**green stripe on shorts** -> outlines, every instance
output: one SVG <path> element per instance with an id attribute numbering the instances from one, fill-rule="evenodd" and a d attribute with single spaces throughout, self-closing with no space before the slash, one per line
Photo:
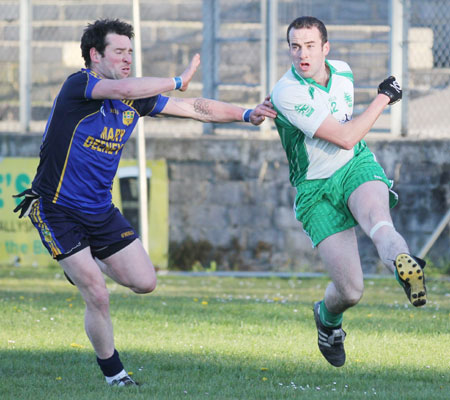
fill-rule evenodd
<path id="1" fill-rule="evenodd" d="M 384 181 L 391 190 L 393 182 L 387 178 L 383 169 L 369 149 L 365 148 L 346 164 L 333 174 L 330 178 L 304 181 L 297 188 L 297 195 L 295 201 L 296 218 L 303 224 L 303 228 L 310 238 L 314 247 L 327 237 L 358 225 L 347 205 L 348 199 L 353 191 L 359 186 L 365 182 L 376 180 Z M 390 190 L 390 203 L 391 208 L 397 204 L 398 200 L 397 195 Z"/>

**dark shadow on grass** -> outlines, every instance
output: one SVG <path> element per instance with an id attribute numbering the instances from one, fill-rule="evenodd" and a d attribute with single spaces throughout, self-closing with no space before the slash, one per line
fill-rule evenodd
<path id="1" fill-rule="evenodd" d="M 171 399 L 287 399 L 302 398 L 313 399 L 334 398 L 362 398 L 368 394 L 377 398 L 401 400 L 421 398 L 444 399 L 450 389 L 448 377 L 431 371 L 425 371 L 412 368 L 394 368 L 376 367 L 369 369 L 353 364 L 337 369 L 330 366 L 322 359 L 313 362 L 300 360 L 281 363 L 273 359 L 246 359 L 236 356 L 227 356 L 211 353 L 201 356 L 187 352 L 182 353 L 170 352 L 138 352 L 122 351 L 122 357 L 129 370 L 135 371 L 133 377 L 145 385 L 141 387 L 122 390 L 107 387 L 96 364 L 92 353 L 88 351 L 40 352 L 10 349 L 0 351 L 0 374 L 2 378 L 2 399 L 60 399 L 113 399 L 120 398 Z"/>

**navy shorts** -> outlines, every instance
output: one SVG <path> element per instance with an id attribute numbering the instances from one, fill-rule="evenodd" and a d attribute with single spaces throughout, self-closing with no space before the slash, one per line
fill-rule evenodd
<path id="1" fill-rule="evenodd" d="M 105 213 L 89 214 L 55 204 L 41 198 L 33 204 L 29 217 L 39 233 L 42 242 L 54 259 L 61 260 L 76 253 L 89 246 L 94 257 L 103 259 L 115 253 L 129 244 L 139 236 L 131 225 L 114 205 Z"/>

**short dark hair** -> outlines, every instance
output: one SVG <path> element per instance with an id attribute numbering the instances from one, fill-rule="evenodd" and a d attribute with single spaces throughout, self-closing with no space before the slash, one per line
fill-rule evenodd
<path id="1" fill-rule="evenodd" d="M 103 57 L 106 44 L 106 37 L 108 33 L 113 33 L 126 36 L 131 39 L 134 35 L 133 26 L 118 19 L 110 20 L 112 19 L 100 19 L 92 23 L 88 24 L 83 33 L 81 40 L 82 57 L 84 58 L 86 67 L 89 68 L 91 63 L 90 53 L 90 49 L 94 47 Z"/>
<path id="2" fill-rule="evenodd" d="M 293 21 L 292 21 L 287 30 L 287 41 L 290 45 L 289 38 L 289 33 L 291 29 L 300 29 L 305 28 L 310 29 L 315 27 L 319 30 L 321 37 L 322 41 L 322 45 L 326 43 L 328 40 L 327 30 L 323 22 L 318 19 L 314 17 L 308 16 L 304 16 L 297 18 Z"/>

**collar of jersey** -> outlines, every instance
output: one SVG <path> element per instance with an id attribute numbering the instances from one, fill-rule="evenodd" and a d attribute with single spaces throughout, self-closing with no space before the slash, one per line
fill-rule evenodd
<path id="1" fill-rule="evenodd" d="M 331 87 L 333 74 L 337 71 L 336 70 L 328 61 L 329 60 L 325 60 L 326 65 L 329 67 L 330 71 L 330 76 L 328 82 L 327 87 L 325 87 L 317 83 L 314 79 L 310 78 L 304 78 L 300 76 L 296 70 L 293 64 L 292 63 L 291 70 L 295 78 L 303 85 L 308 85 L 306 84 L 312 85 L 328 93 Z"/>
<path id="2" fill-rule="evenodd" d="M 92 75 L 97 78 L 100 79 L 102 79 L 102 77 L 97 73 L 88 68 L 82 68 L 82 71 Z"/>

